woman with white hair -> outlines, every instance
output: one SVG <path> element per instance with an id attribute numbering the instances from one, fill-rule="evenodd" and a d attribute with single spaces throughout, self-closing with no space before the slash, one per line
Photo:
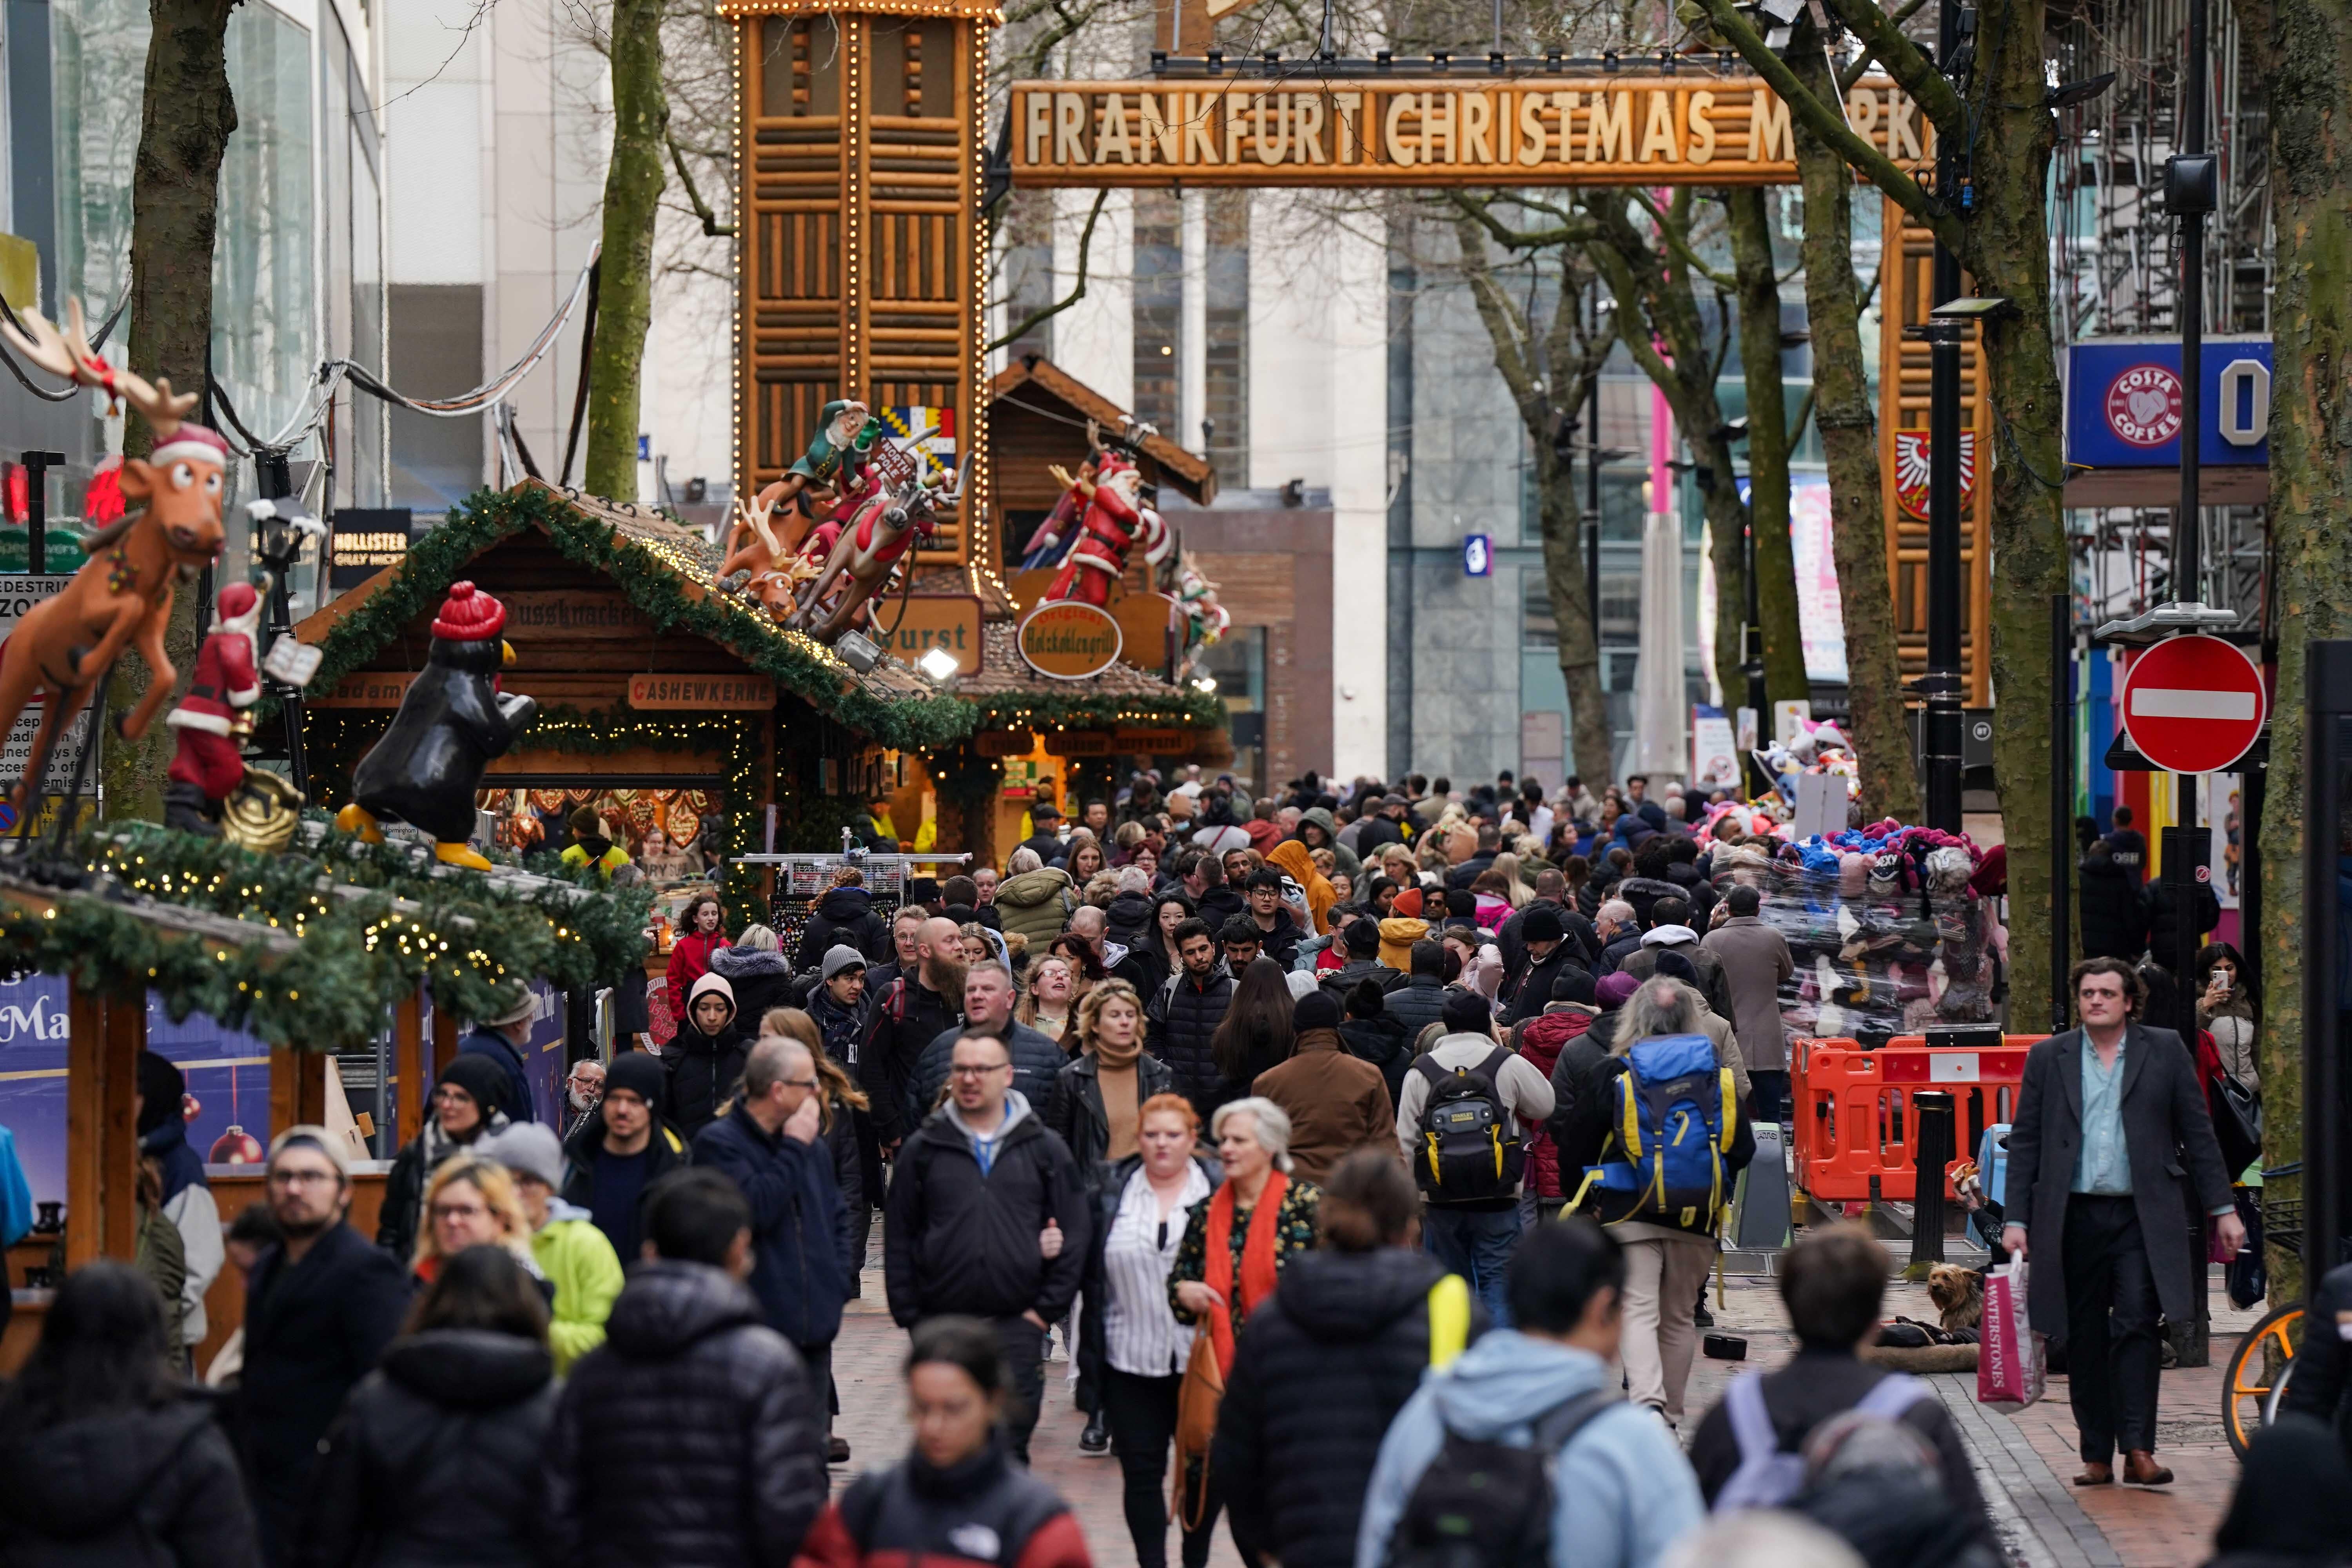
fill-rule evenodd
<path id="1" fill-rule="evenodd" d="M 1212 1202 L 1192 1208 L 1170 1279 L 1171 1300 L 1180 1322 L 1208 1327 L 1224 1369 L 1230 1370 L 1234 1341 L 1252 1310 L 1271 1292 L 1292 1255 L 1314 1247 L 1319 1189 L 1290 1176 L 1291 1120 L 1279 1105 L 1264 1097 L 1248 1097 L 1221 1105 L 1212 1117 L 1211 1132 L 1226 1177 Z"/>
<path id="2" fill-rule="evenodd" d="M 1232 1374 L 1239 1335 L 1250 1313 L 1271 1295 L 1291 1258 L 1316 1246 L 1319 1189 L 1290 1176 L 1291 1121 L 1279 1105 L 1261 1096 L 1231 1100 L 1214 1110 L 1210 1128 L 1225 1179 L 1212 1196 L 1190 1208 L 1167 1286 L 1176 1321 L 1205 1330 L 1223 1381 Z M 1205 1529 L 1222 1502 L 1223 1488 L 1212 1467 L 1205 1475 L 1197 1468 L 1207 1457 L 1187 1455 L 1180 1437 L 1178 1452 L 1188 1553 L 1205 1543 Z M 1245 1563 L 1258 1559 L 1238 1521 L 1228 1520 Z"/>

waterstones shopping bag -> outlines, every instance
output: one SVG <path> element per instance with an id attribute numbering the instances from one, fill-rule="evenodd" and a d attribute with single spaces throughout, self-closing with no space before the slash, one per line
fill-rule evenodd
<path id="1" fill-rule="evenodd" d="M 2042 1339 L 2031 1329 L 2028 1315 L 2028 1263 L 2013 1254 L 2009 1264 L 1991 1269 L 1985 1285 L 1978 1384 L 1979 1402 L 2004 1414 L 2012 1414 L 2042 1398 L 2045 1384 L 2045 1357 Z"/>

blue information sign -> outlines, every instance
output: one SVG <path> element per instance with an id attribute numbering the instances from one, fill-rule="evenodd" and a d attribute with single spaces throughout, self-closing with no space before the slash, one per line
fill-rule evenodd
<path id="1" fill-rule="evenodd" d="M 1463 547 L 1463 560 L 1465 575 L 1473 577 L 1491 576 L 1493 563 L 1491 536 L 1482 533 L 1473 533 L 1465 538 Z"/>
<path id="2" fill-rule="evenodd" d="M 2180 346 L 2177 337 L 2095 338 L 2069 347 L 2066 394 L 2066 461 L 2091 468 L 2177 468 L 2183 411 Z M 2272 343 L 2267 336 L 2207 336 L 2201 348 L 2202 399 L 2200 459 L 2204 467 L 2266 467 L 2273 365 Z"/>

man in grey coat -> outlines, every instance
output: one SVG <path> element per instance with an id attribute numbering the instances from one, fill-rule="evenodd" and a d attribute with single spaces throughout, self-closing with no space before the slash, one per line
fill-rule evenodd
<path id="1" fill-rule="evenodd" d="M 2003 1247 L 2021 1258 L 2034 1245 L 2028 1302 L 2032 1329 L 2066 1342 L 2071 1401 L 2085 1467 L 2077 1486 L 2111 1485 L 2116 1450 L 2125 1453 L 2124 1480 L 2137 1485 L 2167 1485 L 2172 1473 L 2154 1460 L 2159 1360 L 2157 1317 L 2187 1318 L 2205 1283 L 2205 1252 L 2190 1239 L 2193 1215 L 2212 1215 L 2217 1239 L 2234 1251 L 2244 1237 L 2192 1057 L 2174 1032 L 2134 1021 L 2143 992 L 2137 973 L 2117 959 L 2098 957 L 2078 963 L 2070 977 L 2081 1026 L 2036 1044 L 2029 1054 L 2009 1145 Z"/>
<path id="2" fill-rule="evenodd" d="M 1783 934 L 1759 918 L 1760 896 L 1754 887 L 1734 886 L 1717 908 L 1728 911 L 1701 941 L 1700 947 L 1719 962 L 1731 999 L 1734 1025 L 1753 1087 L 1750 1114 L 1757 1122 L 1781 1122 L 1788 1084 L 1786 1037 L 1779 992 L 1793 974 L 1793 958 Z"/>

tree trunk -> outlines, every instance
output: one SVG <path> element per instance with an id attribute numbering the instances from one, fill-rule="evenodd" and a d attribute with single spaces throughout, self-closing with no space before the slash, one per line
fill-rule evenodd
<path id="1" fill-rule="evenodd" d="M 597 332 L 591 357 L 584 487 L 591 493 L 633 503 L 637 498 L 637 447 L 643 354 L 649 328 L 656 216 L 666 177 L 663 167 L 668 112 L 662 79 L 660 0 L 614 0 L 610 45 L 614 108 L 614 136 L 604 203 Z"/>
<path id="2" fill-rule="evenodd" d="M 1964 261 L 1978 294 L 2011 300 L 2017 314 L 1986 325 L 1980 354 L 1994 416 L 1990 472 L 1993 551 L 1990 641 L 1995 763 L 2009 863 L 2011 1016 L 2030 1021 L 2048 1016 L 2053 985 L 2048 955 L 2052 857 L 2065 848 L 2051 841 L 2049 690 L 2063 673 L 2053 663 L 2049 627 L 2050 597 L 2069 588 L 2067 553 L 2059 509 L 2063 468 L 2062 404 L 2051 325 L 2044 192 L 2055 122 L 2042 105 L 2042 65 L 2038 48 L 1993 44 L 1970 94 L 1985 121 L 1976 146 L 1977 213 L 1967 225 Z M 1980 39 L 2032 40 L 2043 37 L 2042 0 L 1990 0 L 1982 11 Z"/>
<path id="3" fill-rule="evenodd" d="M 2277 255 L 2271 459 L 2277 686 L 2271 719 L 2271 787 L 2261 826 L 2264 1016 L 2263 1062 L 2266 1163 L 2279 1164 L 2301 1160 L 2305 955 L 2303 852 L 2306 832 L 2336 833 L 2335 825 L 2305 821 L 2304 710 L 2309 644 L 2352 636 L 2343 584 L 2352 580 L 2352 541 L 2341 522 L 2352 510 L 2352 476 L 2344 460 L 2352 438 L 2352 36 L 2342 0 L 2273 0 L 2268 68 Z M 2273 1302 L 2300 1299 L 2305 1276 L 2301 1260 L 2274 1247 L 2269 1249 Z M 2273 1177 L 2267 1197 L 2300 1198 L 2301 1177 Z"/>
<path id="4" fill-rule="evenodd" d="M 1717 681 L 1727 709 L 1735 710 L 1748 701 L 1742 639 L 1747 597 L 1745 541 L 1750 511 L 1739 500 L 1728 443 L 1692 435 L 1693 430 L 1719 428 L 1723 420 L 1711 384 L 1701 396 L 1691 398 L 1690 419 L 1678 403 L 1675 414 L 1696 459 L 1708 470 L 1698 478 L 1707 530 L 1706 548 L 1714 571 L 1716 608 L 1713 657 Z M 1768 736 L 1772 723 L 1769 711 L 1759 716 L 1759 727 Z M 1673 511 L 1670 497 L 1662 498 L 1660 510 Z"/>
<path id="5" fill-rule="evenodd" d="M 1584 517 L 1576 493 L 1573 468 L 1552 455 L 1547 442 L 1537 442 L 1538 500 L 1545 583 L 1557 629 L 1557 656 L 1566 686 L 1571 722 L 1570 749 L 1577 774 L 1586 780 L 1607 780 L 1614 775 L 1613 736 L 1607 711 L 1594 611 L 1590 603 L 1583 548 Z"/>
<path id="6" fill-rule="evenodd" d="M 204 391 L 212 327 L 213 277 L 221 163 L 237 119 L 226 66 L 225 36 L 232 0 L 151 0 L 151 35 L 145 67 L 141 134 L 134 163 L 129 367 L 150 379 L 167 377 L 177 393 Z M 110 816 L 160 818 L 163 778 L 174 745 L 170 729 L 159 721 L 136 743 L 108 735 L 102 771 Z M 166 651 L 181 672 L 193 668 L 202 612 L 192 583 L 180 585 L 167 632 Z M 150 674 L 135 652 L 127 655 L 105 695 L 110 715 L 128 710 L 149 686 Z M 125 426 L 125 454 L 141 456 L 152 448 L 153 430 L 133 411 Z"/>
<path id="7" fill-rule="evenodd" d="M 1861 289 L 1852 266 L 1852 175 L 1843 161 L 1799 121 L 1795 129 L 1803 198 L 1803 260 L 1813 363 L 1814 420 L 1821 431 L 1831 491 L 1833 559 L 1839 581 L 1848 672 L 1848 736 L 1858 751 L 1864 818 L 1918 822 L 1922 808 L 1905 706 L 1886 554 L 1875 418 L 1859 329 Z M 1815 52 L 1792 50 L 1791 59 L 1812 85 L 1826 86 L 1827 71 Z"/>
<path id="8" fill-rule="evenodd" d="M 1476 220 L 1465 216 L 1454 224 L 1455 239 L 1482 324 L 1487 329 L 1496 370 L 1507 387 L 1534 452 L 1546 590 L 1557 627 L 1557 651 L 1570 707 L 1571 752 L 1579 776 L 1597 782 L 1613 777 L 1612 739 L 1601 673 L 1596 606 L 1590 603 L 1582 551 L 1583 521 L 1571 467 L 1554 449 L 1551 390 L 1580 397 L 1590 375 L 1597 373 L 1600 355 L 1580 341 L 1565 251 L 1549 327 L 1543 336 L 1541 364 L 1528 357 L 1536 338 L 1533 322 L 1496 282 L 1488 268 L 1486 235 Z"/>
<path id="9" fill-rule="evenodd" d="M 1753 532 L 1758 605 L 1768 697 L 1773 702 L 1810 699 L 1790 531 L 1790 437 L 1781 366 L 1780 293 L 1762 186 L 1744 186 L 1724 191 L 1737 275 L 1738 331 L 1748 401 L 1748 519 Z M 1727 601 L 1717 598 L 1718 623 Z"/>

